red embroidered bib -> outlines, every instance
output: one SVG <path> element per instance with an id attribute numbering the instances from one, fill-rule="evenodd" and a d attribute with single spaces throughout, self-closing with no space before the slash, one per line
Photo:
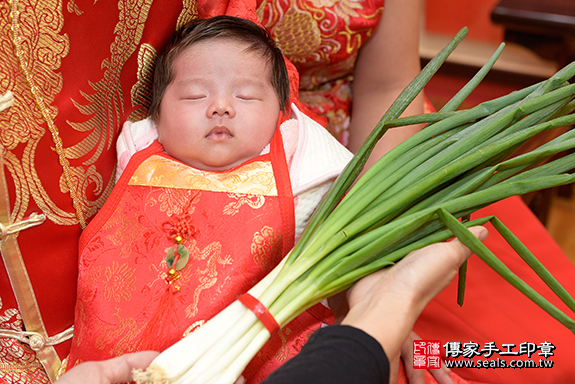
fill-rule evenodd
<path id="1" fill-rule="evenodd" d="M 163 350 L 211 318 L 267 274 L 293 246 L 293 202 L 285 165 L 273 144 L 282 140 L 275 135 L 270 154 L 257 157 L 230 171 L 208 172 L 195 169 L 181 163 L 166 155 L 158 142 L 135 155 L 103 209 L 85 231 L 80 241 L 79 277 L 74 339 L 68 367 L 83 361 L 105 359 L 125 353 L 148 349 Z M 245 374 L 253 383 L 262 380 L 288 358 L 297 353 L 328 312 L 314 316 L 308 313 L 291 323 L 262 350 L 247 369 Z M 172 264 L 175 249 L 180 261 Z"/>

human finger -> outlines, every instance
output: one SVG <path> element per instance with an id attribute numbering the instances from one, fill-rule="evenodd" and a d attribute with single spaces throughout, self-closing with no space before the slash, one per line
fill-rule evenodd
<path id="1" fill-rule="evenodd" d="M 403 362 L 407 381 L 410 384 L 425 384 L 424 370 L 420 369 L 415 369 L 413 363 L 413 341 L 422 339 L 414 332 L 412 330 L 403 344 L 400 350 L 400 355 Z"/>
<path id="2" fill-rule="evenodd" d="M 131 381 L 131 374 L 133 369 L 145 369 L 159 353 L 152 351 L 144 351 L 131 354 L 128 354 L 107 360 L 87 362 L 78 365 L 73 368 L 56 381 L 56 384 L 75 384 L 79 383 L 88 384 L 113 384 Z"/>
<path id="3" fill-rule="evenodd" d="M 433 244 L 411 253 L 388 271 L 387 279 L 393 279 L 394 283 L 391 285 L 391 289 L 402 294 L 410 293 L 424 305 L 448 286 L 456 275 L 459 268 L 471 255 L 471 251 L 458 240 Z M 469 230 L 482 241 L 487 237 L 488 231 L 483 227 L 473 227 Z"/>
<path id="4" fill-rule="evenodd" d="M 135 369 L 144 369 L 149 366 L 152 361 L 159 353 L 154 351 L 143 351 L 130 354 L 126 354 L 110 360 L 98 362 L 103 364 L 102 368 L 104 371 L 109 383 L 111 384 L 124 382 L 132 380 L 132 371 Z"/>
<path id="5" fill-rule="evenodd" d="M 398 382 L 399 368 L 399 364 L 401 364 L 400 358 L 399 355 L 398 355 L 393 358 L 390 358 L 390 377 L 389 384 L 397 384 Z"/>

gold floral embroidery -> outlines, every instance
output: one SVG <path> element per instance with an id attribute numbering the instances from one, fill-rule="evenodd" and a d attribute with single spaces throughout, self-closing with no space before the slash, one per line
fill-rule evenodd
<path id="1" fill-rule="evenodd" d="M 178 18 L 176 25 L 176 30 L 181 27 L 189 21 L 197 18 L 198 13 L 197 8 L 197 0 L 182 0 L 182 10 Z"/>
<path id="2" fill-rule="evenodd" d="M 284 51 L 288 59 L 294 63 L 300 75 L 299 90 L 300 101 L 313 111 L 328 118 L 327 127 L 331 134 L 343 144 L 347 145 L 349 134 L 349 111 L 351 104 L 351 82 L 353 78 L 353 70 L 360 47 L 373 33 L 383 10 L 383 0 L 378 0 L 367 5 L 361 0 L 295 0 L 291 1 L 271 0 L 261 0 L 256 14 L 266 28 L 271 31 L 278 44 Z"/>
<path id="3" fill-rule="evenodd" d="M 380 14 L 379 10 L 372 15 L 363 13 L 362 0 L 329 0 L 299 1 L 289 2 L 289 7 L 286 11 L 278 1 L 263 1 L 256 13 L 266 28 L 270 29 L 283 52 L 295 64 L 313 63 L 314 66 L 322 67 L 331 62 L 330 57 L 344 49 L 348 54 L 360 47 L 362 42 L 360 31 L 351 31 L 348 27 L 351 17 L 373 18 Z M 354 66 L 352 62 L 352 66 L 346 69 L 349 74 Z M 266 19 L 263 18 L 267 10 L 270 16 Z M 338 39 L 344 36 L 344 44 Z M 373 31 L 368 31 L 368 37 Z"/>
<path id="4" fill-rule="evenodd" d="M 102 193 L 107 196 L 113 187 L 113 183 L 108 183 L 105 190 L 103 189 L 104 185 L 104 181 L 102 175 L 98 173 L 95 166 L 91 165 L 86 169 L 83 167 L 71 167 L 68 181 L 74 185 L 77 193 L 77 200 L 84 209 L 86 217 L 90 217 L 97 213 L 101 205 L 99 202 L 88 201 L 87 192 L 90 188 L 96 195 L 101 195 Z M 70 192 L 62 174 L 60 181 L 60 190 L 64 193 Z"/>
<path id="5" fill-rule="evenodd" d="M 79 16 L 83 14 L 83 12 L 78 6 L 75 2 L 75 0 L 69 0 L 67 4 L 67 10 L 69 13 L 73 13 Z"/>
<path id="6" fill-rule="evenodd" d="M 275 231 L 270 226 L 264 226 L 260 232 L 256 232 L 252 241 L 251 247 L 251 251 L 254 261 L 265 271 L 271 271 L 273 268 L 282 257 L 281 250 L 282 252 L 282 235 L 281 230 Z"/>
<path id="7" fill-rule="evenodd" d="M 62 60 L 68 55 L 70 44 L 66 34 L 61 33 L 64 22 L 62 0 L 43 1 L 13 0 L 13 6 L 8 2 L 0 3 L 0 43 L 5 47 L 15 47 L 14 51 L 8 49 L 0 51 L 0 61 L 5 65 L 0 75 L 0 91 L 12 90 L 16 98 L 16 105 L 0 117 L 0 138 L 4 147 L 7 166 L 16 186 L 16 197 L 11 219 L 16 222 L 25 216 L 31 197 L 41 210 L 57 225 L 85 225 L 85 217 L 91 216 L 100 208 L 113 187 L 113 177 L 105 180 L 96 168 L 90 168 L 111 145 L 119 126 L 119 120 L 124 110 L 120 79 L 123 65 L 135 50 L 141 38 L 144 26 L 152 0 L 120 1 L 118 5 L 118 22 L 115 29 L 116 38 L 110 47 L 111 56 L 101 63 L 106 72 L 102 80 L 90 85 L 96 93 L 92 94 L 83 93 L 88 104 L 75 103 L 78 110 L 91 117 L 88 121 L 79 123 L 63 123 L 61 129 L 68 129 L 69 125 L 75 129 L 88 134 L 84 140 L 73 146 L 66 148 L 54 123 L 59 111 L 53 104 L 56 95 L 62 91 L 63 77 L 59 70 Z M 70 194 L 76 212 L 68 212 L 69 207 L 57 207 L 43 185 L 52 181 L 42 179 L 36 170 L 35 160 L 38 144 L 47 134 L 46 126 L 50 131 L 63 170 L 60 182 L 61 192 Z M 67 11 L 75 15 L 83 15 L 75 0 L 69 0 L 65 6 Z M 16 153 L 12 151 L 20 144 L 25 144 Z M 78 159 L 82 164 L 68 164 Z"/>
<path id="8" fill-rule="evenodd" d="M 111 146 L 115 136 L 114 132 L 118 131 L 121 123 L 120 119 L 124 111 L 124 100 L 120 77 L 123 66 L 127 59 L 132 55 L 141 39 L 152 0 L 122 0 L 118 2 L 119 20 L 114 30 L 116 38 L 110 47 L 111 56 L 103 61 L 101 66 L 106 70 L 102 79 L 95 83 L 90 83 L 90 86 L 95 93 L 80 92 L 87 101 L 85 105 L 73 100 L 74 104 L 83 115 L 91 116 L 87 121 L 79 123 L 70 122 L 71 126 L 77 131 L 90 133 L 86 138 L 77 144 L 67 149 L 69 159 L 78 159 L 91 154 L 90 158 L 84 160 L 84 164 L 92 164 L 97 161 L 103 151 Z"/>
<path id="9" fill-rule="evenodd" d="M 36 358 L 36 354 L 28 346 L 13 339 L 6 339 L 0 338 L 0 382 L 2 378 L 9 384 L 37 384 L 50 383 L 40 362 Z M 0 323 L 9 330 L 22 331 L 22 321 L 17 309 L 13 308 L 4 309 L 1 297 L 0 300 L 0 309 L 4 310 L 0 317 Z"/>
<path id="10" fill-rule="evenodd" d="M 122 259 L 130 256 L 133 251 L 138 251 L 140 246 L 145 248 L 146 244 L 141 244 L 141 240 L 144 236 L 146 229 L 141 226 L 136 226 L 132 224 L 138 221 L 139 214 L 133 213 L 131 217 L 127 217 L 121 214 L 115 213 L 110 219 L 102 228 L 104 231 L 112 227 L 117 227 L 117 230 L 106 237 L 111 241 L 114 246 L 121 246 L 119 255 Z M 151 237 L 148 241 L 154 241 Z M 156 238 L 161 235 L 156 234 Z M 130 197 L 126 196 L 125 199 Z"/>
<path id="11" fill-rule="evenodd" d="M 144 43 L 140 47 L 138 54 L 138 62 L 137 81 L 131 89 L 131 94 L 132 106 L 139 107 L 131 113 L 128 119 L 131 121 L 138 121 L 147 117 L 149 108 L 151 103 L 152 93 L 152 85 L 154 65 L 158 55 L 156 49 L 150 44 Z"/>
<path id="12" fill-rule="evenodd" d="M 317 51 L 321 44 L 321 38 L 319 29 L 311 14 L 296 8 L 295 3 L 293 4 L 273 29 L 272 32 L 276 38 L 279 46 L 286 56 L 288 56 L 292 61 L 297 62 L 305 59 Z"/>
<path id="13" fill-rule="evenodd" d="M 158 54 L 154 46 L 144 42 L 140 47 L 138 53 L 138 62 L 137 81 L 131 90 L 131 101 L 133 106 L 138 108 L 131 113 L 128 120 L 133 121 L 138 121 L 147 117 L 152 95 L 152 84 L 154 68 Z M 175 29 L 177 30 L 191 20 L 197 18 L 197 2 L 194 0 L 182 0 L 182 9 L 177 20 Z"/>
<path id="14" fill-rule="evenodd" d="M 261 171 L 253 172 L 250 176 L 250 182 L 257 186 L 261 185 L 263 188 L 256 188 L 261 191 L 261 194 L 266 194 L 266 190 L 269 186 L 274 184 L 274 177 L 273 173 L 272 173 L 267 170 L 259 170 Z"/>
<path id="15" fill-rule="evenodd" d="M 362 0 L 311 0 L 311 2 L 315 7 L 320 8 L 331 8 L 338 16 L 344 20 L 347 25 L 350 21 L 350 17 L 360 17 L 356 10 L 357 9 L 361 10 L 363 8 L 361 4 Z"/>
<path id="16" fill-rule="evenodd" d="M 247 205 L 253 209 L 259 209 L 264 205 L 265 201 L 265 197 L 260 195 L 247 195 L 231 193 L 227 195 L 231 198 L 237 201 L 230 203 L 223 208 L 223 214 L 232 216 L 238 213 L 240 209 L 243 205 Z"/>
<path id="17" fill-rule="evenodd" d="M 0 296 L 0 309 L 3 309 L 5 314 L 0 314 L 0 323 L 4 327 L 13 330 L 18 331 L 22 330 L 22 321 L 18 311 L 16 308 L 12 308 L 5 309 L 4 310 L 2 299 Z"/>
<path id="18" fill-rule="evenodd" d="M 36 170 L 35 159 L 39 142 L 47 133 L 46 124 L 50 124 L 60 160 L 66 160 L 57 129 L 53 123 L 58 111 L 52 104 L 56 96 L 62 89 L 62 75 L 58 72 L 63 58 L 69 53 L 69 41 L 67 36 L 60 33 L 63 26 L 63 16 L 61 12 L 61 2 L 57 0 L 40 2 L 22 1 L 13 0 L 12 4 L 7 1 L 0 3 L 0 44 L 7 49 L 0 50 L 0 61 L 3 67 L 0 73 L 0 93 L 10 89 L 14 94 L 16 104 L 0 115 L 0 136 L 7 168 L 13 178 L 16 189 L 16 197 L 12 211 L 11 221 L 22 220 L 32 199 L 49 219 L 58 224 L 73 225 L 79 223 L 75 212 L 69 212 L 56 206 L 44 188 L 43 183 Z M 77 214 L 81 217 L 82 209 L 76 205 Z"/>
<path id="19" fill-rule="evenodd" d="M 166 189 L 164 193 L 163 191 L 158 198 L 160 205 L 160 211 L 165 212 L 167 216 L 178 215 L 182 213 L 182 209 L 187 205 L 190 198 L 192 192 L 188 190 L 172 189 Z M 189 209 L 188 214 L 192 214 L 195 210 L 194 206 L 197 202 L 199 200 L 200 194 L 198 193 L 189 204 Z"/>
<path id="20" fill-rule="evenodd" d="M 105 300 L 118 302 L 122 300 L 128 301 L 131 300 L 131 294 L 135 287 L 135 282 L 134 271 L 130 269 L 127 263 L 120 264 L 116 261 L 113 261 L 111 266 L 106 267 L 103 277 L 104 281 L 103 284 L 104 296 Z"/>
<path id="21" fill-rule="evenodd" d="M 217 280 L 217 265 L 226 265 L 231 264 L 231 257 L 228 255 L 221 256 L 221 244 L 217 242 L 210 243 L 201 251 L 196 245 L 196 241 L 192 240 L 191 244 L 187 245 L 190 252 L 190 258 L 196 261 L 206 260 L 206 267 L 202 269 L 196 262 L 197 268 L 191 272 L 198 281 L 198 285 L 194 291 L 192 298 L 192 303 L 186 307 L 186 317 L 190 318 L 196 315 L 198 311 L 198 306 L 200 295 L 203 291 L 210 288 L 216 284 Z M 183 273 L 182 280 L 186 279 L 190 272 L 191 268 L 184 270 L 189 273 Z"/>
<path id="22" fill-rule="evenodd" d="M 75 321 L 74 336 L 71 343 L 75 346 L 81 346 L 84 341 L 83 339 L 87 315 L 86 312 L 85 302 L 80 300 L 76 302 L 75 313 Z M 81 287 L 78 293 L 78 297 L 84 296 L 88 291 L 88 294 L 93 295 L 93 291 L 90 290 L 96 286 L 94 276 L 94 270 L 91 270 L 91 275 L 88 275 L 86 282 L 89 288 Z M 100 267 L 97 273 L 98 277 L 101 269 Z"/>
<path id="23" fill-rule="evenodd" d="M 292 332 L 289 326 L 289 325 L 282 329 L 278 332 L 278 336 L 280 337 L 282 345 L 280 349 L 279 348 L 275 355 L 275 359 L 280 362 L 284 362 L 289 356 L 290 355 L 290 351 L 289 347 L 287 343 L 287 340 L 289 336 Z"/>
<path id="24" fill-rule="evenodd" d="M 31 349 L 25 359 L 23 358 L 12 358 L 9 360 L 0 357 L 0 379 L 1 379 L 8 384 L 49 384 L 50 380 L 46 375 L 44 370 L 41 364 L 38 360 L 34 360 L 35 354 Z M 8 351 L 12 348 L 16 348 L 17 341 L 4 339 L 0 341 L 0 350 Z M 32 361 L 28 359 L 32 357 Z"/>
<path id="25" fill-rule="evenodd" d="M 117 319 L 117 324 L 109 325 L 101 323 L 96 326 L 97 330 L 97 336 L 95 344 L 96 348 L 103 350 L 108 350 L 108 355 L 111 357 L 117 356 L 135 351 L 137 345 L 133 341 L 135 337 L 140 331 L 138 328 L 137 323 L 133 318 L 122 318 L 119 314 L 120 309 L 117 309 L 114 315 Z"/>

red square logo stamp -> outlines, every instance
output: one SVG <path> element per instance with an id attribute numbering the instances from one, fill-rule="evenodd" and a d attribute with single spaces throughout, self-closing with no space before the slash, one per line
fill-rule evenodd
<path id="1" fill-rule="evenodd" d="M 441 357 L 440 352 L 441 342 L 438 340 L 413 340 L 413 367 L 416 369 L 437 369 L 441 368 Z"/>

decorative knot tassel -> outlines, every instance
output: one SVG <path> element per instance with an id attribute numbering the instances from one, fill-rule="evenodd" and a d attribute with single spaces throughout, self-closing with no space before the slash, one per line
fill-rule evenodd
<path id="1" fill-rule="evenodd" d="M 181 338 L 181 335 L 171 335 L 172 329 L 179 329 L 179 320 L 176 314 L 175 308 L 174 297 L 178 290 L 177 286 L 170 282 L 168 283 L 151 318 L 150 318 L 142 332 L 138 350 L 158 350 L 162 351 Z"/>

